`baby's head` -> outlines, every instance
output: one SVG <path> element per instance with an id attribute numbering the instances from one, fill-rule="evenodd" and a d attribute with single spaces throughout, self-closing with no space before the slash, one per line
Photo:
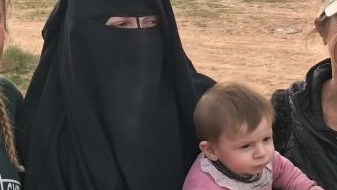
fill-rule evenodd
<path id="1" fill-rule="evenodd" d="M 244 85 L 236 83 L 224 83 L 217 84 L 206 92 L 199 101 L 194 112 L 194 118 L 198 135 L 201 141 L 199 146 L 204 155 L 213 161 L 219 161 L 234 173 L 241 175 L 259 173 L 272 159 L 274 152 L 274 148 L 272 138 L 272 125 L 274 113 L 272 106 L 268 100 L 259 93 Z"/>

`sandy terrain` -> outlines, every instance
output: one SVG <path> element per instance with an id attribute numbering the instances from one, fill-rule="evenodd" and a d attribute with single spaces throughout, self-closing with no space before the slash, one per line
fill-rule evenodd
<path id="1" fill-rule="evenodd" d="M 195 16 L 175 7 L 176 17 L 181 38 L 186 52 L 198 70 L 219 81 L 232 80 L 244 82 L 257 87 L 268 97 L 274 89 L 287 87 L 292 81 L 302 79 L 307 69 L 318 61 L 326 57 L 327 53 L 319 37 L 306 39 L 312 28 L 313 19 L 316 15 L 317 4 L 318 0 L 306 0 L 288 1 L 280 3 L 248 3 L 238 0 L 222 0 L 223 5 L 219 7 L 214 7 L 212 11 L 218 14 L 212 15 L 208 7 L 192 11 L 204 13 L 204 17 Z M 11 36 L 7 44 L 15 44 L 32 53 L 39 54 L 42 46 L 41 30 L 45 19 L 26 19 L 21 16 L 22 11 L 13 9 L 9 23 Z M 201 5 L 205 4 L 206 0 L 193 0 Z"/>

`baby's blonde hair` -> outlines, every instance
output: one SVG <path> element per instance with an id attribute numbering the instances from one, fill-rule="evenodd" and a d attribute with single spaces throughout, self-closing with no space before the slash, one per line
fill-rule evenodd
<path id="1" fill-rule="evenodd" d="M 229 135 L 236 135 L 243 130 L 243 126 L 245 126 L 245 131 L 250 132 L 254 130 L 265 117 L 268 123 L 272 124 L 274 116 L 273 108 L 270 102 L 258 92 L 240 83 L 228 82 L 227 83 L 217 84 L 206 92 L 201 98 L 197 104 L 194 114 L 194 119 L 198 136 L 199 136 L 200 140 L 204 140 L 216 143 L 221 133 L 225 132 Z"/>

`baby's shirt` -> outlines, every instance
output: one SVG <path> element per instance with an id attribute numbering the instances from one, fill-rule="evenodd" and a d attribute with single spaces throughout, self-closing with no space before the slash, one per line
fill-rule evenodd
<path id="1" fill-rule="evenodd" d="M 261 174 L 261 177 L 257 180 L 253 182 L 248 183 L 235 180 L 230 178 L 226 176 L 221 172 L 217 170 L 210 160 L 201 154 L 197 158 L 191 168 L 186 178 L 184 183 L 183 190 L 271 190 L 273 186 L 280 189 L 289 190 L 307 190 L 315 184 L 315 182 L 311 180 L 296 167 L 287 159 L 275 151 L 273 161 L 265 167 Z"/>
<path id="2" fill-rule="evenodd" d="M 307 190 L 311 187 L 317 184 L 316 183 L 316 182 L 309 179 L 300 169 L 293 165 L 293 163 L 275 151 L 273 161 L 272 159 L 273 173 L 273 187 L 286 190 Z"/>

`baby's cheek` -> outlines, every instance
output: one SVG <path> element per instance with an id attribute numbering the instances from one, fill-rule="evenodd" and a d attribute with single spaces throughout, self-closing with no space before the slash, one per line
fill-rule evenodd
<path id="1" fill-rule="evenodd" d="M 269 153 L 270 157 L 270 161 L 273 160 L 275 153 L 275 149 L 273 143 L 272 144 L 270 147 Z"/>

